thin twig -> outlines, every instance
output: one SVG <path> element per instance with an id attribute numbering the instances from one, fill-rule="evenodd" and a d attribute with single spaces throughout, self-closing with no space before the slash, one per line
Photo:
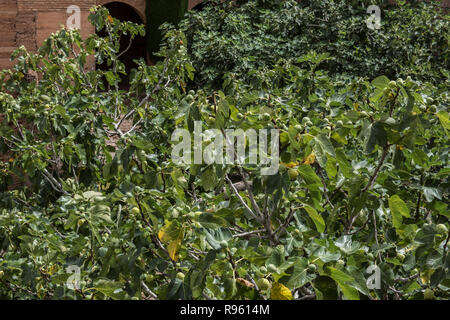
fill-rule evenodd
<path id="1" fill-rule="evenodd" d="M 366 186 L 362 191 L 362 193 L 363 193 L 371 189 L 372 188 L 375 181 L 384 162 L 389 150 L 390 144 L 387 144 L 383 149 L 382 155 L 376 168 L 373 174 L 369 180 Z"/>

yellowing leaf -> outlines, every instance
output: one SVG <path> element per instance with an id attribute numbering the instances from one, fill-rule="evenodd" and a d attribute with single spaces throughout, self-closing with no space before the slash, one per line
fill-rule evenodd
<path id="1" fill-rule="evenodd" d="M 315 155 L 316 154 L 312 153 L 306 157 L 303 163 L 303 164 L 310 165 L 314 163 L 315 161 Z"/>
<path id="2" fill-rule="evenodd" d="M 281 164 L 289 168 L 293 168 L 299 165 L 299 163 L 297 162 L 291 162 L 287 163 L 281 162 Z"/>
<path id="3" fill-rule="evenodd" d="M 181 246 L 182 241 L 184 237 L 184 228 L 175 221 L 171 221 L 166 223 L 166 225 L 162 227 L 158 233 L 158 236 L 161 241 L 168 244 L 167 249 L 169 255 L 172 260 L 176 261 L 178 258 L 177 254 Z"/>
<path id="4" fill-rule="evenodd" d="M 277 282 L 275 282 L 272 287 L 271 292 L 271 300 L 293 300 L 293 297 L 291 292 L 288 288 L 281 284 Z"/>
<path id="5" fill-rule="evenodd" d="M 434 270 L 427 270 L 425 271 L 420 273 L 420 278 L 422 282 L 422 283 L 427 284 L 429 284 L 431 276 L 434 272 Z"/>
<path id="6" fill-rule="evenodd" d="M 113 23 L 113 19 L 111 15 L 108 15 L 108 21 L 111 23 Z"/>
<path id="7" fill-rule="evenodd" d="M 178 251 L 181 246 L 181 240 L 175 240 L 170 242 L 167 248 L 167 250 L 171 259 L 175 261 L 177 261 L 178 257 L 177 252 L 178 254 Z"/>

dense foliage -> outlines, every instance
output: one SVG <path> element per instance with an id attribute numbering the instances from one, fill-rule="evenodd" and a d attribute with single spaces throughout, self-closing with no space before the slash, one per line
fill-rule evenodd
<path id="1" fill-rule="evenodd" d="M 359 4 L 347 7 L 335 0 L 333 9 L 316 1 L 283 1 L 249 1 L 237 7 L 212 2 L 204 11 L 190 14 L 178 29 L 165 25 L 165 37 L 157 63 L 148 67 L 142 60 L 130 76 L 130 89 L 124 90 L 118 87 L 125 68 L 119 60 L 120 34 L 142 35 L 144 27 L 110 18 L 106 9 L 97 7 L 89 18 L 96 28 L 106 30 L 107 38 L 94 34 L 83 41 L 78 31 L 62 30 L 50 37 L 36 54 L 21 48 L 14 53 L 17 63 L 13 69 L 0 73 L 1 152 L 10 152 L 10 160 L 2 163 L 0 181 L 4 187 L 0 196 L 0 298 L 12 299 L 344 299 L 449 299 L 450 291 L 448 240 L 449 153 L 448 72 L 445 54 L 432 54 L 445 51 L 442 30 L 448 30 L 448 15 L 427 21 L 440 31 L 420 25 L 435 12 L 423 4 L 420 17 L 409 19 L 416 9 L 405 6 L 385 12 L 383 29 L 368 31 Z M 178 165 L 171 159 L 173 130 L 184 127 L 192 132 L 193 121 L 202 121 L 204 129 L 279 129 L 281 166 L 277 175 L 261 176 L 261 165 Z M 389 56 L 395 47 L 385 41 L 405 41 L 411 29 L 419 30 L 413 47 L 401 46 L 408 54 Z M 367 287 L 371 265 L 380 267 L 380 288 Z M 91 56 L 110 65 L 109 70 L 84 70 Z M 73 275 L 67 268 L 79 266 L 81 282 L 72 289 L 66 285 Z M 319 32 L 300 26 L 320 23 L 323 18 L 333 22 Z M 29 182 L 14 190 L 6 190 L 15 176 Z M 338 34 L 341 27 L 347 31 L 359 30 L 359 37 Z M 355 54 L 359 46 L 368 52 L 377 47 L 375 54 Z M 346 9 L 355 9 L 353 21 Z M 212 142 L 205 137 L 204 147 Z M 395 31 L 384 28 L 397 25 Z M 38 75 L 30 82 L 30 74 Z"/>
<path id="2" fill-rule="evenodd" d="M 201 12 L 190 12 L 181 27 L 187 37 L 193 64 L 197 71 L 196 82 L 200 85 L 221 85 L 223 75 L 229 72 L 235 73 L 242 77 L 252 70 L 262 67 L 273 67 L 280 59 L 294 60 L 312 50 L 319 52 L 328 52 L 332 58 L 321 67 L 334 74 L 338 74 L 373 78 L 382 75 L 393 78 L 410 76 L 419 80 L 426 80 L 437 83 L 446 78 L 445 70 L 448 65 L 449 26 L 448 15 L 443 14 L 439 2 L 419 1 L 399 1 L 399 5 L 389 6 L 388 1 L 304 0 L 273 1 L 260 0 L 256 1 L 243 1 L 238 7 L 231 2 L 220 4 L 216 1 Z M 372 4 L 377 4 L 383 9 L 381 17 L 381 29 L 375 31 L 368 28 L 366 22 L 368 17 L 367 8 Z"/>

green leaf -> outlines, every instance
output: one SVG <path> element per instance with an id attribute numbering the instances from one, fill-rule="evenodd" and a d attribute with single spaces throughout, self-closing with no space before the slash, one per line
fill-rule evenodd
<path id="1" fill-rule="evenodd" d="M 448 132 L 450 129 L 450 124 L 449 115 L 447 111 L 441 110 L 436 114 L 440 121 L 448 137 L 449 134 Z"/>
<path id="2" fill-rule="evenodd" d="M 388 86 L 390 79 L 383 75 L 376 78 L 372 81 L 372 85 L 376 87 L 378 89 L 382 90 Z"/>
<path id="3" fill-rule="evenodd" d="M 323 233 L 325 229 L 325 222 L 321 215 L 312 207 L 305 205 L 304 208 L 308 214 L 309 216 L 313 221 L 315 225 L 318 232 Z"/>
<path id="4" fill-rule="evenodd" d="M 406 204 L 398 195 L 394 195 L 389 198 L 389 206 L 393 221 L 393 224 L 396 229 L 401 227 L 402 223 L 402 216 L 409 218 L 410 218 L 410 214 L 409 209 Z"/>
<path id="5" fill-rule="evenodd" d="M 331 142 L 327 136 L 328 135 L 323 134 L 319 134 L 319 135 L 315 137 L 316 142 L 318 143 L 323 151 L 334 157 L 336 156 L 334 148 Z"/>
<path id="6" fill-rule="evenodd" d="M 295 261 L 292 273 L 289 277 L 286 284 L 287 287 L 292 290 L 303 286 L 313 280 L 316 276 L 315 274 L 308 273 L 308 260 L 305 258 L 301 257 Z M 279 280 L 283 282 L 283 278 Z"/>
<path id="7" fill-rule="evenodd" d="M 205 191 L 209 191 L 214 189 L 218 183 L 218 178 L 215 170 L 213 166 L 209 166 L 203 173 L 201 176 L 201 184 Z"/>
<path id="8" fill-rule="evenodd" d="M 102 293 L 106 296 L 115 300 L 122 300 L 126 298 L 127 297 L 127 293 L 123 290 L 123 284 L 119 282 L 114 281 L 105 279 L 99 279 L 101 280 L 96 281 L 95 285 L 93 289 L 98 291 Z"/>
<path id="9" fill-rule="evenodd" d="M 338 298 L 338 294 L 336 282 L 331 278 L 327 276 L 321 275 L 314 280 L 313 284 L 316 294 L 318 300 L 337 300 Z"/>

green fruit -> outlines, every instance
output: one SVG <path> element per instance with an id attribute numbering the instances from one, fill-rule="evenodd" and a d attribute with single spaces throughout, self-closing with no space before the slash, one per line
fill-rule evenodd
<path id="1" fill-rule="evenodd" d="M 374 255 L 372 253 L 368 253 L 367 256 L 367 257 L 369 260 L 373 260 L 374 259 Z"/>
<path id="2" fill-rule="evenodd" d="M 397 84 L 396 81 L 390 81 L 388 84 L 389 88 L 393 88 L 392 89 L 396 88 Z"/>
<path id="3" fill-rule="evenodd" d="M 133 207 L 131 211 L 131 213 L 135 215 L 139 215 L 140 213 L 140 211 L 138 207 Z"/>
<path id="4" fill-rule="evenodd" d="M 223 240 L 219 242 L 220 247 L 223 248 L 227 248 L 228 246 L 228 245 L 227 241 Z"/>
<path id="5" fill-rule="evenodd" d="M 266 290 L 270 288 L 271 286 L 271 284 L 269 280 L 265 278 L 262 278 L 257 281 L 257 285 L 260 290 Z"/>
<path id="6" fill-rule="evenodd" d="M 230 252 L 233 256 L 237 251 L 237 248 L 231 248 L 230 251 Z"/>
<path id="7" fill-rule="evenodd" d="M 337 262 L 338 264 L 342 266 L 345 265 L 345 261 L 344 261 L 341 259 L 340 258 Z"/>
<path id="8" fill-rule="evenodd" d="M 312 125 L 314 124 L 310 121 L 308 121 L 304 124 L 308 127 L 314 126 Z"/>
<path id="9" fill-rule="evenodd" d="M 436 227 L 436 229 L 437 233 L 442 234 L 446 234 L 448 233 L 448 229 L 445 224 L 438 224 Z"/>
<path id="10" fill-rule="evenodd" d="M 337 126 L 343 126 L 343 121 L 342 120 L 338 120 L 336 123 Z"/>
<path id="11" fill-rule="evenodd" d="M 220 252 L 217 256 L 218 259 L 225 259 L 226 257 L 226 256 L 225 252 Z"/>
<path id="12" fill-rule="evenodd" d="M 294 126 L 294 129 L 299 133 L 303 131 L 303 126 L 299 124 L 298 124 Z"/>
<path id="13" fill-rule="evenodd" d="M 294 232 L 295 233 L 299 235 L 301 234 L 300 230 L 299 229 L 295 229 Z"/>
<path id="14" fill-rule="evenodd" d="M 428 288 L 424 291 L 424 299 L 427 300 L 433 300 L 434 298 L 434 293 L 432 289 Z"/>
<path id="15" fill-rule="evenodd" d="M 267 266 L 267 270 L 272 273 L 274 273 L 278 272 L 277 268 L 274 264 L 270 264 Z"/>
<path id="16" fill-rule="evenodd" d="M 263 274 L 266 274 L 267 272 L 267 268 L 263 266 L 258 270 Z"/>
<path id="17" fill-rule="evenodd" d="M 151 275 L 147 275 L 145 276 L 145 280 L 148 284 L 149 283 L 153 280 L 153 276 Z"/>
<path id="18" fill-rule="evenodd" d="M 264 121 L 268 121 L 272 118 L 270 114 L 268 113 L 264 113 L 263 115 L 263 119 Z"/>
<path id="19" fill-rule="evenodd" d="M 294 180 L 298 177 L 299 173 L 297 169 L 294 169 L 292 168 L 288 170 L 288 173 L 290 180 Z"/>
<path id="20" fill-rule="evenodd" d="M 51 101 L 51 98 L 49 96 L 45 95 L 40 95 L 40 99 L 44 101 L 49 102 Z"/>
<path id="21" fill-rule="evenodd" d="M 309 121 L 310 121 L 310 118 L 309 117 L 305 117 L 302 119 L 302 123 L 304 124 Z"/>
<path id="22" fill-rule="evenodd" d="M 314 264 L 309 264 L 308 267 L 308 271 L 313 272 L 315 272 L 317 270 L 317 266 Z"/>
<path id="23" fill-rule="evenodd" d="M 4 275 L 4 271 L 2 269 L 0 272 L 0 279 L 2 279 Z"/>
<path id="24" fill-rule="evenodd" d="M 405 255 L 401 253 L 397 253 L 397 258 L 401 261 L 403 261 L 405 259 Z"/>
<path id="25" fill-rule="evenodd" d="M 184 273 L 180 272 L 179 271 L 176 275 L 176 278 L 183 281 L 185 277 Z"/>

